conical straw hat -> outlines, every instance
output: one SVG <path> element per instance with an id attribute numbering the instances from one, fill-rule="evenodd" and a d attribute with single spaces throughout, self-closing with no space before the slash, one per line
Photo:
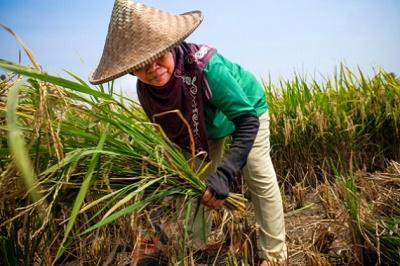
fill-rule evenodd
<path id="1" fill-rule="evenodd" d="M 158 58 L 171 48 L 175 46 L 181 42 L 196 29 L 203 19 L 202 13 L 199 11 L 188 12 L 180 15 L 176 15 L 138 3 L 127 0 L 116 0 L 113 9 L 103 52 L 101 59 L 99 64 L 89 78 L 89 81 L 93 84 L 100 84 L 120 77 L 130 72 L 141 68 Z"/>

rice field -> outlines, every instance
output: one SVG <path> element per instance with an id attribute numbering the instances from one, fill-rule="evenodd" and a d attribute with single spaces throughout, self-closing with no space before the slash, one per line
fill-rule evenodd
<path id="1" fill-rule="evenodd" d="M 205 189 L 205 184 L 199 177 L 207 167 L 206 162 L 195 167 L 196 155 L 192 153 L 190 159 L 176 146 L 167 139 L 161 129 L 148 121 L 139 105 L 133 100 L 114 92 L 112 83 L 105 86 L 91 86 L 71 72 L 68 78 L 57 77 L 43 71 L 28 48 L 23 46 L 31 61 L 31 66 L 17 64 L 0 59 L 0 67 L 8 72 L 0 81 L 0 261 L 6 265 L 134 265 L 139 258 L 158 249 L 168 256 L 168 261 L 159 261 L 160 265 L 257 265 L 257 230 L 247 198 L 246 187 L 239 176 L 225 207 L 213 214 L 214 228 L 209 240 L 215 250 L 209 254 L 200 254 L 194 249 L 187 229 L 191 215 L 196 211 L 197 199 Z M 360 70 L 353 71 L 342 64 L 330 79 L 320 82 L 297 76 L 291 80 L 282 80 L 277 84 L 264 81 L 270 111 L 272 156 L 278 176 L 284 202 L 289 258 L 288 265 L 400 265 L 400 137 L 399 125 L 400 79 L 393 73 L 380 69 L 370 78 Z"/>

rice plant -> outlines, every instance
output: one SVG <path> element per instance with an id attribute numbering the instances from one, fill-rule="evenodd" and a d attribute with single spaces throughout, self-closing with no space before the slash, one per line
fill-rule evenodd
<path id="1" fill-rule="evenodd" d="M 304 181 L 306 185 L 314 185 L 328 177 L 334 177 L 333 165 L 341 174 L 351 173 L 355 169 L 365 169 L 372 171 L 385 168 L 387 160 L 400 160 L 399 144 L 399 123 L 400 113 L 398 107 L 398 103 L 400 99 L 400 79 L 394 74 L 379 68 L 372 78 L 366 77 L 360 69 L 357 74 L 343 65 L 332 79 L 327 79 L 323 82 L 308 81 L 297 74 L 293 80 L 281 81 L 278 86 L 265 82 L 267 98 L 269 102 L 271 118 L 271 139 L 274 161 L 279 175 L 287 177 L 289 184 Z M 287 172 L 282 172 L 281 169 L 291 169 Z"/>
<path id="2" fill-rule="evenodd" d="M 4 169 L 0 181 L 2 189 L 11 185 L 18 188 L 10 195 L 3 196 L 4 202 L 19 199 L 23 202 L 14 202 L 12 206 L 19 206 L 18 212 L 11 210 L 1 224 L 15 226 L 13 222 L 23 217 L 32 216 L 33 222 L 24 226 L 32 227 L 33 232 L 27 231 L 26 242 L 37 238 L 38 244 L 25 244 L 35 252 L 51 242 L 53 250 L 58 245 L 54 261 L 62 259 L 74 240 L 110 224 L 130 214 L 154 208 L 162 209 L 171 221 L 187 225 L 193 201 L 201 196 L 207 187 L 200 177 L 207 167 L 205 161 L 198 169 L 194 169 L 192 163 L 196 158 L 188 159 L 180 149 L 166 138 L 161 129 L 147 120 L 143 112 L 136 103 L 122 96 L 114 94 L 112 88 L 107 89 L 102 86 L 92 88 L 77 76 L 70 74 L 75 81 L 49 75 L 37 69 L 0 60 L 0 67 L 26 77 L 5 86 L 7 105 L 1 106 L 3 112 L 7 114 L 7 119 L 2 125 L 1 130 L 8 142 L 2 151 Z M 245 209 L 245 199 L 239 195 L 232 193 L 224 205 L 228 208 L 242 213 Z M 51 223 L 57 218 L 64 228 L 64 234 L 56 233 L 57 226 Z M 13 228 L 1 233 L 6 238 L 2 243 L 10 243 Z M 180 198 L 179 206 L 168 206 L 176 197 Z M 20 184 L 19 173 L 24 179 L 27 190 Z M 58 216 L 61 208 L 64 218 Z M 55 253 L 49 252 L 50 258 Z M 27 198 L 26 190 L 31 197 Z"/>

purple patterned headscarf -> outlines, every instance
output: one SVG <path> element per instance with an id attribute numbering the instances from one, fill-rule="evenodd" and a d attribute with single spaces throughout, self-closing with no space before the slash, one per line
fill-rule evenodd
<path id="1" fill-rule="evenodd" d="M 170 80 L 163 88 L 155 88 L 138 80 L 137 83 L 137 91 L 139 100 L 149 119 L 161 126 L 170 140 L 177 144 L 182 148 L 190 152 L 190 139 L 187 127 L 177 114 L 172 112 L 159 117 L 158 115 L 162 113 L 175 110 L 179 110 L 185 119 L 189 124 L 193 135 L 196 154 L 203 151 L 208 152 L 208 145 L 203 106 L 204 100 L 209 100 L 212 96 L 206 78 L 204 77 L 203 70 L 205 66 L 217 50 L 204 45 L 199 45 L 182 42 L 180 45 L 171 50 L 175 60 L 175 68 Z"/>

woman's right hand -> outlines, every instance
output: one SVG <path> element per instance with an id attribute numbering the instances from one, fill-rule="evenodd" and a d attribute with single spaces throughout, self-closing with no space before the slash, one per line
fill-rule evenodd
<path id="1" fill-rule="evenodd" d="M 224 199 L 217 199 L 209 189 L 207 189 L 203 195 L 201 201 L 201 203 L 211 209 L 217 209 L 223 205 L 224 203 Z"/>

